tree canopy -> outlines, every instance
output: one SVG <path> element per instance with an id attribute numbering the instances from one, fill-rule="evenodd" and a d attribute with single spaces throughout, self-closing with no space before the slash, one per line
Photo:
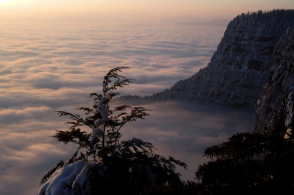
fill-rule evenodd
<path id="1" fill-rule="evenodd" d="M 146 191 L 151 188 L 167 185 L 182 185 L 180 175 L 176 170 L 176 166 L 185 168 L 188 166 L 184 163 L 171 157 L 164 157 L 155 153 L 155 147 L 149 142 L 144 141 L 138 138 L 133 138 L 122 142 L 120 130 L 126 123 L 142 119 L 149 115 L 148 110 L 143 107 L 134 107 L 127 105 L 116 106 L 112 110 L 109 105 L 111 102 L 119 93 L 115 92 L 118 88 L 125 87 L 133 81 L 121 75 L 122 70 L 128 67 L 117 67 L 110 70 L 105 76 L 102 85 L 102 94 L 92 93 L 89 95 L 94 98 L 92 107 L 81 107 L 77 109 L 81 111 L 85 117 L 65 111 L 57 111 L 58 116 L 68 116 L 71 120 L 67 122 L 69 126 L 68 130 L 57 130 L 53 138 L 60 142 L 66 144 L 71 142 L 77 145 L 77 148 L 71 159 L 65 162 L 61 162 L 41 179 L 41 184 L 46 183 L 53 173 L 65 166 L 80 161 L 91 163 L 91 170 L 88 172 L 87 179 L 90 189 L 86 194 L 96 194 L 99 192 L 106 192 L 110 194 L 137 194 Z M 81 127 L 86 127 L 92 130 L 92 132 L 83 131 Z M 69 190 L 73 190 L 73 186 L 68 185 Z M 78 192 L 82 190 L 74 190 Z"/>
<path id="2" fill-rule="evenodd" d="M 294 136 L 292 132 L 293 126 L 293 122 L 291 127 L 286 127 L 284 123 L 284 118 L 283 113 L 286 113 L 281 110 L 281 120 L 276 122 L 276 129 L 267 132 L 257 133 L 238 133 L 230 137 L 228 142 L 206 148 L 203 154 L 212 160 L 207 163 L 200 165 L 196 173 L 196 177 L 199 182 L 199 187 L 210 194 L 219 194 L 232 193 L 236 194 L 259 193 L 270 193 L 268 194 L 285 192 L 288 190 L 294 191 Z"/>

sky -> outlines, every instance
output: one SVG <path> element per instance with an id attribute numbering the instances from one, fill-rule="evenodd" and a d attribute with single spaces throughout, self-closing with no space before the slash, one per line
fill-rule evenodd
<path id="1" fill-rule="evenodd" d="M 126 22 L 129 21 L 133 22 L 146 21 L 158 21 L 185 20 L 192 19 L 204 20 L 218 18 L 223 18 L 230 19 L 243 12 L 263 10 L 282 9 L 294 9 L 293 0 L 248 0 L 244 1 L 238 0 L 209 0 L 205 1 L 195 0 L 114 0 L 49 0 L 0 0 L 0 16 L 4 19 L 28 19 L 32 20 L 47 19 L 66 18 L 71 17 L 91 19 L 98 19 L 106 21 Z"/>
<path id="2" fill-rule="evenodd" d="M 118 91 L 122 94 L 148 95 L 168 88 L 179 80 L 190 77 L 200 69 L 205 67 L 216 50 L 226 28 L 226 24 L 211 26 L 194 24 L 195 21 L 209 21 L 221 18 L 230 20 L 243 12 L 281 8 L 288 9 L 294 8 L 294 2 L 285 0 L 275 1 L 252 1 L 226 0 L 222 1 L 154 0 L 115 0 L 70 0 L 0 0 L 0 171 L 0 195 L 18 194 L 23 195 L 37 194 L 41 177 L 60 161 L 68 159 L 75 150 L 76 146 L 57 143 L 52 138 L 56 129 L 66 129 L 65 123 L 67 119 L 56 116 L 54 111 L 60 110 L 76 112 L 75 108 L 82 106 L 92 106 L 92 100 L 88 94 L 94 92 L 100 92 L 102 78 L 109 69 L 118 66 L 128 66 L 123 75 L 136 80 L 131 85 Z M 182 173 L 185 179 L 193 179 L 197 166 L 207 160 L 201 156 L 205 147 L 225 141 L 232 133 L 251 130 L 253 119 L 253 110 L 209 106 L 186 103 L 173 102 L 137 103 L 153 110 L 145 120 L 128 125 L 123 130 L 124 140 L 134 136 L 152 142 L 161 154 L 165 156 L 171 155 L 187 163 L 190 171 Z M 180 25 L 179 22 L 188 22 L 189 25 Z"/>

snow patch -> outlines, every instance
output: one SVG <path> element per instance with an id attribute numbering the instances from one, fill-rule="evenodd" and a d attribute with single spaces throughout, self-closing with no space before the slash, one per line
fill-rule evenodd
<path id="1" fill-rule="evenodd" d="M 99 136 L 103 134 L 103 131 L 98 127 L 102 124 L 107 121 L 108 115 L 108 108 L 104 106 L 103 105 L 107 99 L 107 97 L 102 97 L 97 104 L 97 112 L 100 112 L 102 116 L 102 119 L 97 119 L 94 123 L 94 124 L 96 128 L 94 130 L 93 128 L 92 134 L 90 138 L 91 143 L 94 144 L 97 139 L 97 136 Z"/>
<path id="2" fill-rule="evenodd" d="M 75 194 L 73 189 L 78 185 L 81 190 L 85 192 L 89 189 L 89 185 L 87 182 L 87 177 L 89 172 L 89 168 L 93 166 L 94 166 L 94 164 L 90 164 L 86 162 L 82 161 L 78 161 L 76 162 L 71 164 L 67 164 L 60 168 L 55 171 L 47 181 L 43 185 L 40 190 L 39 195 L 73 195 Z"/>

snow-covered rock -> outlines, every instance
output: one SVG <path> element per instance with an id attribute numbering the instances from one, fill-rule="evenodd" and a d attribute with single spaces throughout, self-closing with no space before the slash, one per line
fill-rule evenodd
<path id="1" fill-rule="evenodd" d="M 85 162 L 86 161 L 78 161 L 71 164 L 66 164 L 56 170 L 42 186 L 39 192 L 39 195 L 81 195 L 81 194 L 85 195 L 89 194 L 90 190 L 90 185 L 88 179 L 89 174 L 92 169 L 97 165 Z"/>
<path id="2" fill-rule="evenodd" d="M 258 105 L 256 110 L 255 125 L 255 131 L 261 132 L 274 130 L 278 122 L 282 122 L 288 127 L 293 123 L 294 119 L 293 115 L 294 109 L 294 27 L 289 28 L 279 41 L 274 51 L 273 60 L 269 69 L 267 81 L 263 88 L 258 101 Z"/>
<path id="3" fill-rule="evenodd" d="M 177 99 L 229 105 L 251 106 L 255 106 L 261 89 L 266 79 L 267 73 L 272 60 L 272 56 L 275 46 L 287 28 L 294 25 L 294 10 L 275 10 L 268 12 L 261 12 L 242 14 L 233 19 L 229 24 L 219 45 L 210 62 L 207 66 L 191 77 L 177 82 L 171 88 L 147 98 L 147 99 L 158 100 Z"/>

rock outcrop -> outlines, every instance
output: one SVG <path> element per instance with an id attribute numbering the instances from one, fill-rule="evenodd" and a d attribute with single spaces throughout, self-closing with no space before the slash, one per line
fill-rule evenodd
<path id="1" fill-rule="evenodd" d="M 260 11 L 255 13 L 242 14 L 233 19 L 229 24 L 219 45 L 210 62 L 207 66 L 191 77 L 177 82 L 171 88 L 159 93 L 155 94 L 149 98 L 154 100 L 181 99 L 210 103 L 238 106 L 255 106 L 264 82 L 266 78 L 272 59 L 274 48 L 280 38 L 287 28 L 294 25 L 294 10 L 273 10 L 275 11 L 265 12 Z"/>
<path id="2" fill-rule="evenodd" d="M 275 49 L 272 62 L 268 72 L 267 81 L 261 93 L 256 111 L 255 124 L 255 131 L 262 132 L 267 131 L 271 131 L 275 129 L 278 123 L 282 122 L 287 127 L 291 126 L 294 120 L 293 116 L 294 108 L 294 27 L 288 29 L 284 35 L 282 36 Z"/>

